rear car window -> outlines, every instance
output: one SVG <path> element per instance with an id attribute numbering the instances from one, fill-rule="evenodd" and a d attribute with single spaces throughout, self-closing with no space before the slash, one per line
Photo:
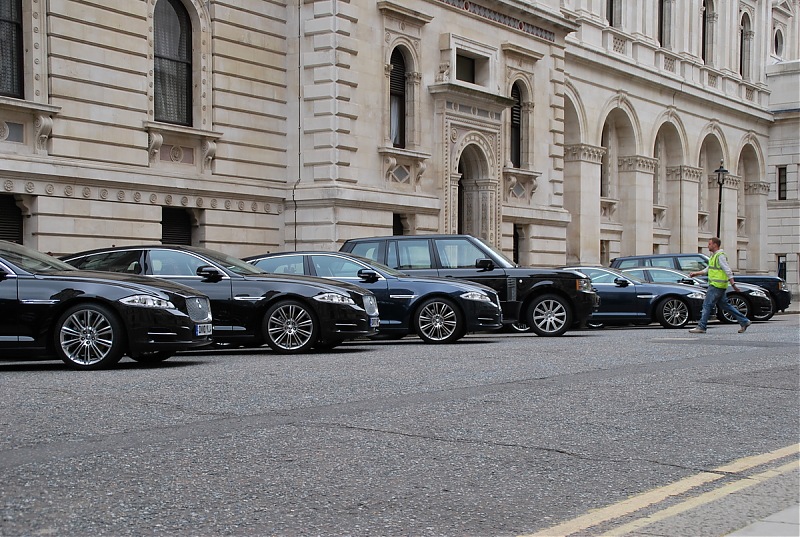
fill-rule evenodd
<path id="1" fill-rule="evenodd" d="M 386 263 L 391 267 L 401 270 L 412 269 L 430 269 L 435 268 L 433 262 L 429 246 L 429 242 L 426 238 L 419 240 L 407 240 L 397 241 L 397 266 L 392 266 L 392 263 Z"/>
<path id="2" fill-rule="evenodd" d="M 696 257 L 678 257 L 677 260 L 679 266 L 679 270 L 686 272 L 692 272 L 702 270 L 707 266 L 707 262 L 703 257 L 698 256 Z"/>

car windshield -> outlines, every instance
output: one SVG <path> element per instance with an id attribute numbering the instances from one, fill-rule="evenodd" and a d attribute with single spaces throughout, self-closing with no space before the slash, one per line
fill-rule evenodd
<path id="1" fill-rule="evenodd" d="M 38 273 L 62 271 L 70 271 L 77 270 L 72 266 L 54 257 L 14 243 L 3 242 L 0 246 L 0 256 L 17 266 L 28 272 L 34 273 Z"/>
<path id="2" fill-rule="evenodd" d="M 254 265 L 242 260 L 213 250 L 201 249 L 197 249 L 197 251 L 221 266 L 234 273 L 241 275 L 259 275 L 268 274 L 267 272 L 259 268 Z"/>
<path id="3" fill-rule="evenodd" d="M 475 240 L 479 241 L 487 250 L 491 251 L 495 258 L 494 261 L 502 268 L 509 268 L 518 267 L 519 265 L 511 260 L 502 253 L 481 239 L 476 237 L 475 236 Z"/>

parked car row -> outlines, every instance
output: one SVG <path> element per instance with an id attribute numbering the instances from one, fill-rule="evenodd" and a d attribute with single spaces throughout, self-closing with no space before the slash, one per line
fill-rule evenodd
<path id="1" fill-rule="evenodd" d="M 347 340 L 358 338 L 399 338 L 413 333 L 430 344 L 456 342 L 467 333 L 492 331 L 509 325 L 544 336 L 560 336 L 573 327 L 656 322 L 667 328 L 679 328 L 699 319 L 707 283 L 672 269 L 641 265 L 623 272 L 610 268 L 580 265 L 553 269 L 520 267 L 479 239 L 468 235 L 420 235 L 363 238 L 346 241 L 339 252 L 282 252 L 251 256 L 244 260 L 203 248 L 162 244 L 104 248 L 65 256 L 60 260 L 13 243 L 0 241 L 0 308 L 5 313 L 0 328 L 0 348 L 5 356 L 56 356 L 75 369 L 93 369 L 110 366 L 125 355 L 142 362 L 159 362 L 180 351 L 207 345 L 259 347 L 265 344 L 277 353 L 290 354 L 332 348 Z M 766 320 L 773 316 L 777 302 L 767 290 L 741 283 L 738 291 L 729 290 L 729 300 L 750 319 Z M 721 314 L 722 322 L 733 322 Z"/>

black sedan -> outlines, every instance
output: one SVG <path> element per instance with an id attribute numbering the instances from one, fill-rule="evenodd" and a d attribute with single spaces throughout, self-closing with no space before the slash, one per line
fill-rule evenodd
<path id="1" fill-rule="evenodd" d="M 66 256 L 64 260 L 78 268 L 141 274 L 180 283 L 196 289 L 209 297 L 214 315 L 213 342 L 242 346 L 259 346 L 266 342 L 276 352 L 286 354 L 305 352 L 313 348 L 331 348 L 348 339 L 376 334 L 379 323 L 377 302 L 373 294 L 355 285 L 299 275 L 273 275 L 239 259 L 208 249 L 187 246 L 151 245 L 100 249 Z"/>
<path id="2" fill-rule="evenodd" d="M 600 297 L 600 306 L 592 315 L 588 322 L 590 326 L 625 323 L 646 324 L 656 321 L 666 328 L 681 328 L 691 321 L 699 320 L 705 293 L 702 289 L 685 284 L 663 284 L 649 283 L 628 274 L 612 269 L 588 266 L 573 266 L 568 269 L 578 271 L 591 278 L 593 286 Z"/>
<path id="3" fill-rule="evenodd" d="M 119 361 L 124 354 L 140 362 L 159 362 L 179 351 L 211 344 L 212 317 L 208 298 L 188 287 L 129 274 L 115 274 L 81 271 L 55 258 L 11 242 L 0 241 L 0 353 L 5 358 L 50 358 L 56 356 L 75 369 L 97 369 L 107 367 Z"/>
<path id="4" fill-rule="evenodd" d="M 752 320 L 764 321 L 770 319 L 774 314 L 771 300 L 768 291 L 758 286 L 744 283 L 737 283 L 738 291 L 734 290 L 732 286 L 727 287 L 726 294 L 728 301 L 744 315 Z M 632 275 L 645 281 L 659 283 L 680 283 L 699 286 L 699 288 L 705 289 L 709 286 L 707 280 L 691 277 L 686 274 L 676 270 L 662 267 L 638 267 L 623 270 L 624 273 Z M 730 324 L 737 321 L 728 312 L 723 311 L 721 315 L 716 315 L 720 322 Z"/>
<path id="5" fill-rule="evenodd" d="M 413 277 L 380 264 L 369 259 L 336 252 L 288 252 L 259 255 L 245 258 L 249 262 L 268 272 L 283 274 L 306 274 L 355 283 L 373 292 L 377 299 L 380 312 L 380 335 L 401 337 L 414 332 L 426 343 L 448 343 L 458 340 L 466 333 L 495 330 L 502 327 L 502 312 L 498 295 L 493 289 L 474 283 L 452 279 Z"/>

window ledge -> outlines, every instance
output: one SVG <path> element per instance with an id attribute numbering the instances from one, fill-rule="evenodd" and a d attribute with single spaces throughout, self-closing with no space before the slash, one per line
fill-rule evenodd
<path id="1" fill-rule="evenodd" d="M 22 141 L 28 147 L 27 151 L 32 151 L 36 154 L 47 154 L 47 144 L 52 132 L 53 120 L 51 116 L 60 113 L 62 107 L 18 99 L 0 97 L 0 109 L 5 111 L 14 118 L 5 120 L 24 124 L 28 124 L 28 128 L 33 132 L 33 140 Z M 3 125 L 4 121 L 0 119 L 0 131 L 6 132 Z M 24 138 L 28 138 L 27 134 Z"/>
<path id="2" fill-rule="evenodd" d="M 181 164 L 198 164 L 200 173 L 211 169 L 211 165 L 216 153 L 216 141 L 222 137 L 222 133 L 201 129 L 164 123 L 146 121 L 143 125 L 149 136 L 148 150 L 150 166 L 154 167 L 160 161 L 166 161 Z M 160 153 L 166 141 L 170 151 L 168 158 Z M 196 163 L 193 156 L 195 151 L 200 153 L 201 157 Z"/>
<path id="3" fill-rule="evenodd" d="M 432 156 L 426 153 L 404 149 L 389 147 L 379 147 L 378 152 L 383 158 L 383 175 L 387 182 L 400 186 L 405 185 L 416 189 L 427 166 L 426 161 Z"/>

